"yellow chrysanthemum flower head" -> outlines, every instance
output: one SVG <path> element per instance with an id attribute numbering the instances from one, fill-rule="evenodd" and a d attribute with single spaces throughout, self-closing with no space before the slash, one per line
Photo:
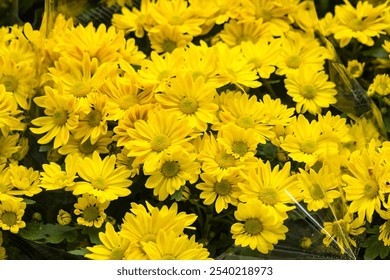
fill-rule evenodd
<path id="1" fill-rule="evenodd" d="M 13 93 L 7 91 L 4 85 L 0 83 L 0 134 L 6 136 L 7 136 L 10 130 L 24 130 L 25 126 L 21 123 L 21 119 L 19 116 L 21 112 L 18 108 L 17 102 L 15 101 Z"/>
<path id="2" fill-rule="evenodd" d="M 231 226 L 231 232 L 236 245 L 244 246 L 244 247 L 248 246 L 253 250 L 257 249 L 261 253 L 266 254 L 274 249 L 274 245 L 278 243 L 279 240 L 283 240 L 286 238 L 285 234 L 289 229 L 283 225 L 283 219 L 274 215 L 274 212 L 264 204 L 258 200 L 254 200 L 247 203 L 238 203 L 237 210 L 233 213 L 238 222 Z"/>
<path id="3" fill-rule="evenodd" d="M 88 194 L 84 193 L 82 196 L 78 198 L 77 203 L 74 204 L 75 209 L 74 212 L 77 216 L 77 223 L 84 226 L 91 227 L 100 228 L 105 220 L 107 215 L 104 211 L 107 209 L 110 203 L 109 201 L 99 202 L 97 198 L 93 195 Z"/>
<path id="4" fill-rule="evenodd" d="M 25 195 L 26 196 L 31 197 L 41 192 L 43 190 L 39 186 L 39 172 L 30 167 L 30 169 L 22 165 L 15 164 L 11 164 L 9 167 L 10 173 L 10 177 L 12 184 L 14 187 L 13 194 L 19 196 Z"/>
<path id="5" fill-rule="evenodd" d="M 15 234 L 19 233 L 19 229 L 23 228 L 27 225 L 22 219 L 24 215 L 26 207 L 26 203 L 21 200 L 23 199 L 15 198 L 11 198 L 0 202 L 0 228 L 3 230 L 8 230 Z"/>

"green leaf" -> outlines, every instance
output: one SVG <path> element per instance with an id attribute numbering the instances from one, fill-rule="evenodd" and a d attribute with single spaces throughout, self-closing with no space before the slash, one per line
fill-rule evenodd
<path id="1" fill-rule="evenodd" d="M 44 225 L 40 223 L 36 222 L 31 222 L 33 223 L 27 223 L 26 227 L 22 229 L 19 231 L 19 235 L 24 238 L 33 241 L 37 241 L 44 240 L 46 236 L 46 233 L 44 229 Z"/>
<path id="2" fill-rule="evenodd" d="M 91 252 L 89 251 L 85 248 L 81 248 L 79 249 L 68 251 L 68 253 L 79 256 L 85 256 L 83 255 L 87 254 Z"/>
<path id="3" fill-rule="evenodd" d="M 99 234 L 101 231 L 102 233 L 104 229 L 103 225 L 101 228 L 88 227 L 84 227 L 82 230 L 82 233 L 88 235 L 91 243 L 94 244 L 101 244 L 101 242 L 99 238 Z"/>
<path id="4" fill-rule="evenodd" d="M 65 226 L 58 224 L 46 224 L 45 227 L 46 236 L 45 241 L 47 243 L 57 244 L 60 243 L 65 240 L 71 242 L 77 239 L 77 229 L 79 228 L 69 226 Z"/>

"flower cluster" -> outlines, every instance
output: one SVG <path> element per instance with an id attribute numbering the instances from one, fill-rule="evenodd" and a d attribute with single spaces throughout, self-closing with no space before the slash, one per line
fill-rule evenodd
<path id="1" fill-rule="evenodd" d="M 339 252 L 353 255 L 360 236 L 367 231 L 384 248 L 390 246 L 390 143 L 387 139 L 387 109 L 390 104 L 390 77 L 385 73 L 390 67 L 390 40 L 379 41 L 390 34 L 390 2 L 358 1 L 355 6 L 346 0 L 320 20 L 316 19 L 313 1 L 279 0 L 188 0 L 142 0 L 138 6 L 130 1 L 107 1 L 108 5 L 122 5 L 121 13 L 113 14 L 112 25 L 78 25 L 61 14 L 56 17 L 52 27 L 43 25 L 41 30 L 34 30 L 30 24 L 0 28 L 0 228 L 28 239 L 36 224 L 55 224 L 64 233 L 57 243 L 66 244 L 67 250 L 91 259 L 213 259 L 233 244 L 267 254 L 288 237 L 291 221 L 320 218 L 318 233 L 323 246 L 332 247 L 335 243 Z M 364 114 L 350 114 L 362 110 L 353 90 L 359 80 L 367 90 Z M 44 212 L 37 204 L 48 198 L 53 204 L 54 216 Z M 316 237 L 307 233 L 298 242 L 305 250 L 310 247 Z M 353 92 L 347 99 L 340 91 L 346 85 Z M 386 56 L 378 57 L 369 49 L 374 45 Z M 55 242 L 51 236 L 43 235 L 31 239 Z M 346 60 L 343 66 L 332 46 L 331 42 Z M 365 68 L 376 64 L 375 71 L 365 75 Z M 0 246 L 0 259 L 6 257 Z M 28 211 L 42 213 L 39 218 Z M 59 203 L 50 197 L 61 196 Z"/>

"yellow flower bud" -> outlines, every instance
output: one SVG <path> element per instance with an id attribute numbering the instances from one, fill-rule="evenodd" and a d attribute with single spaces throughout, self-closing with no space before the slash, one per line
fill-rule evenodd
<path id="1" fill-rule="evenodd" d="M 41 222 L 42 220 L 42 215 L 38 212 L 34 212 L 32 216 L 32 219 L 35 221 Z"/>
<path id="2" fill-rule="evenodd" d="M 57 222 L 61 225 L 67 225 L 71 223 L 72 219 L 71 214 L 68 212 L 62 209 L 60 209 L 58 214 L 57 217 Z"/>
<path id="3" fill-rule="evenodd" d="M 307 237 L 303 237 L 301 240 L 300 245 L 301 248 L 306 249 L 310 248 L 313 242 L 312 242 L 311 238 Z"/>

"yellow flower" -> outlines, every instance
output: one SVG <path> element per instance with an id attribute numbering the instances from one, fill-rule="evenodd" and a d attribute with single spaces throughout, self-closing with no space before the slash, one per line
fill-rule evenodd
<path id="1" fill-rule="evenodd" d="M 2 231 L 0 231 L 0 260 L 5 260 L 7 258 L 6 251 L 4 247 L 2 247 L 3 239 L 2 235 Z"/>
<path id="2" fill-rule="evenodd" d="M 167 90 L 155 95 L 155 98 L 168 113 L 176 114 L 178 119 L 183 119 L 188 120 L 189 125 L 193 128 L 199 131 L 206 131 L 208 124 L 212 123 L 215 120 L 218 107 L 213 101 L 214 97 L 217 93 L 215 88 L 207 85 L 201 76 L 194 80 L 190 73 L 186 73 L 171 80 L 170 86 Z"/>
<path id="3" fill-rule="evenodd" d="M 178 212 L 178 206 L 175 202 L 169 209 L 165 204 L 161 209 L 152 206 L 146 201 L 146 208 L 142 205 L 134 203 L 131 204 L 131 213 L 126 213 L 119 234 L 122 237 L 127 239 L 136 246 L 132 247 L 132 252 L 126 252 L 131 255 L 131 258 L 143 259 L 147 258 L 144 251 L 142 249 L 142 242 L 156 242 L 157 236 L 159 231 L 173 231 L 178 236 L 183 234 L 184 229 L 195 229 L 191 226 L 198 217 L 194 214 L 187 214 L 184 212 Z"/>
<path id="4" fill-rule="evenodd" d="M 163 53 L 167 52 L 171 53 L 174 49 L 179 48 L 185 48 L 192 40 L 192 36 L 187 34 L 180 33 L 180 28 L 176 26 L 163 25 L 161 26 L 156 26 L 151 32 L 147 33 L 151 44 L 151 48 L 159 53 Z"/>
<path id="5" fill-rule="evenodd" d="M 310 211 L 317 211 L 324 208 L 329 208 L 330 204 L 337 198 L 341 196 L 340 192 L 337 189 L 339 185 L 334 173 L 329 172 L 329 169 L 325 166 L 318 171 L 320 172 L 316 172 L 311 168 L 308 173 L 304 169 L 299 169 L 300 173 L 298 174 L 299 186 L 302 190 L 303 201 L 307 204 L 307 209 Z"/>
<path id="6" fill-rule="evenodd" d="M 124 146 L 130 151 L 128 155 L 130 157 L 136 157 L 135 164 L 144 163 L 143 170 L 148 173 L 160 168 L 163 155 L 169 155 L 179 150 L 190 152 L 193 148 L 189 141 L 194 137 L 193 130 L 188 124 L 187 120 L 178 120 L 175 115 L 169 113 L 164 110 L 158 110 L 149 112 L 147 121 L 139 120 L 134 123 L 135 128 L 129 128 L 127 132 L 128 132 L 132 139 Z"/>
<path id="7" fill-rule="evenodd" d="M 31 123 L 38 127 L 31 127 L 30 129 L 33 133 L 38 134 L 47 133 L 37 141 L 40 144 L 46 144 L 54 139 L 53 148 L 57 148 L 65 144 L 69 141 L 70 131 L 73 131 L 77 127 L 79 119 L 78 110 L 79 109 L 76 103 L 76 99 L 72 96 L 68 95 L 63 95 L 62 92 L 58 92 L 50 87 L 45 87 L 45 96 L 36 97 L 34 100 L 37 105 L 45 109 L 45 116 L 39 117 L 32 120 Z"/>
<path id="8" fill-rule="evenodd" d="M 72 219 L 71 214 L 68 212 L 62 209 L 60 209 L 57 215 L 57 222 L 61 225 L 69 225 L 71 223 Z"/>
<path id="9" fill-rule="evenodd" d="M 24 125 L 20 122 L 20 118 L 17 116 L 22 112 L 18 110 L 17 104 L 12 93 L 7 91 L 4 85 L 0 83 L 0 134 L 6 136 L 10 130 L 24 130 Z"/>
<path id="10" fill-rule="evenodd" d="M 353 60 L 349 60 L 347 65 L 347 69 L 350 74 L 355 78 L 358 78 L 363 74 L 365 63 L 360 63 L 358 60 L 354 59 Z"/>
<path id="11" fill-rule="evenodd" d="M 12 191 L 13 189 L 13 185 L 10 176 L 10 171 L 8 166 L 7 168 L 5 164 L 1 164 L 0 167 L 0 202 L 5 200 L 10 199 L 14 197 L 14 195 Z"/>
<path id="12" fill-rule="evenodd" d="M 110 201 L 115 200 L 119 197 L 127 196 L 132 192 L 127 188 L 133 183 L 129 178 L 131 172 L 124 167 L 115 167 L 116 157 L 115 155 L 108 156 L 102 159 L 97 152 L 93 152 L 91 159 L 87 157 L 79 160 L 77 171 L 79 176 L 83 181 L 76 182 L 73 192 L 74 195 L 87 194 L 96 196 L 99 203 L 103 203 L 106 201 Z"/>
<path id="13" fill-rule="evenodd" d="M 236 173 L 223 177 L 219 181 L 216 178 L 205 173 L 200 175 L 203 182 L 197 184 L 196 188 L 202 191 L 199 196 L 202 199 L 204 199 L 203 203 L 206 205 L 210 205 L 215 203 L 215 209 L 217 213 L 219 213 L 228 208 L 229 204 L 236 206 L 238 203 L 238 199 L 241 193 L 241 190 L 237 184 L 243 182 L 243 178 Z"/>
<path id="14" fill-rule="evenodd" d="M 207 249 L 202 247 L 204 246 L 196 242 L 194 234 L 190 239 L 187 235 L 179 236 L 174 232 L 172 231 L 167 232 L 163 230 L 160 230 L 157 235 L 155 242 L 141 242 L 143 249 L 146 255 L 149 260 L 204 260 L 208 259 L 209 253 Z"/>
<path id="15" fill-rule="evenodd" d="M 309 167 L 313 166 L 316 162 L 321 160 L 328 155 L 338 154 L 338 144 L 331 138 L 327 134 L 323 134 L 319 123 L 314 120 L 310 122 L 303 115 L 299 115 L 296 121 L 291 124 L 292 134 L 287 135 L 280 146 L 284 151 L 288 152 L 289 157 L 296 161 L 305 163 Z"/>
<path id="16" fill-rule="evenodd" d="M 107 216 L 104 211 L 108 208 L 110 202 L 108 201 L 103 202 L 99 202 L 97 198 L 93 195 L 83 194 L 81 198 L 80 196 L 77 201 L 74 205 L 75 209 L 74 212 L 77 216 L 77 223 L 84 226 L 91 227 L 100 228 L 105 220 Z"/>
<path id="17" fill-rule="evenodd" d="M 15 134 L 3 135 L 0 131 L 0 164 L 2 164 L 10 162 L 13 154 L 18 152 L 20 148 L 20 146 L 18 146 L 19 134 Z"/>
<path id="18" fill-rule="evenodd" d="M 163 155 L 161 163 L 161 167 L 150 173 L 145 172 L 145 175 L 150 175 L 145 182 L 145 187 L 149 189 L 153 189 L 153 194 L 161 201 L 165 200 L 168 196 L 173 194 L 188 182 L 192 184 L 197 181 L 200 170 L 200 164 L 196 161 L 196 154 L 188 154 L 181 151 L 176 151 L 170 155 Z"/>
<path id="19" fill-rule="evenodd" d="M 298 71 L 288 73 L 284 82 L 287 90 L 287 94 L 292 97 L 293 101 L 296 102 L 296 109 L 297 113 L 302 113 L 308 112 L 314 115 L 320 114 L 322 108 L 328 108 L 331 104 L 335 104 L 338 100 L 334 97 L 337 93 L 334 82 L 328 81 L 328 76 L 323 71 L 317 72 L 308 67 L 300 67 Z"/>
<path id="20" fill-rule="evenodd" d="M 22 165 L 12 164 L 9 167 L 10 173 L 10 177 L 14 190 L 11 192 L 15 195 L 23 195 L 31 197 L 41 192 L 43 190 L 39 186 L 39 172 L 34 170 L 32 167 L 28 168 Z"/>
<path id="21" fill-rule="evenodd" d="M 25 212 L 26 204 L 25 202 L 22 202 L 22 199 L 17 199 L 11 198 L 13 199 L 8 199 L 0 202 L 0 226 L 2 230 L 8 230 L 15 234 L 19 233 L 19 229 L 24 228 L 26 224 L 22 219 Z"/>
<path id="22" fill-rule="evenodd" d="M 129 248 L 130 244 L 130 240 L 125 238 L 121 237 L 118 232 L 115 231 L 114 226 L 110 223 L 105 223 L 105 232 L 99 232 L 99 238 L 102 244 L 91 247 L 86 248 L 92 253 L 85 254 L 85 258 L 96 260 L 121 260 L 125 258 L 125 251 Z"/>
<path id="23" fill-rule="evenodd" d="M 78 161 L 79 157 L 75 154 L 66 156 L 64 161 L 65 165 L 65 170 L 62 170 L 61 166 L 54 162 L 50 162 L 49 164 L 43 164 L 42 166 L 43 170 L 40 174 L 40 181 L 39 186 L 47 190 L 56 190 L 65 188 L 65 190 L 70 191 L 74 190 L 75 180 L 78 176 L 76 174 L 78 166 Z"/>
<path id="24" fill-rule="evenodd" d="M 366 1 L 358 1 L 356 8 L 347 0 L 345 0 L 345 5 L 336 5 L 335 10 L 335 17 L 339 22 L 339 24 L 333 27 L 332 31 L 334 34 L 335 39 L 340 40 L 340 47 L 344 47 L 349 44 L 353 37 L 355 38 L 361 43 L 365 45 L 371 46 L 375 43 L 372 37 L 378 37 L 382 34 L 386 33 L 386 29 L 390 27 L 390 25 L 383 16 L 385 12 L 389 10 L 388 4 L 386 3 L 374 7 L 373 5 Z"/>
<path id="25" fill-rule="evenodd" d="M 386 96 L 390 94 L 390 78 L 388 74 L 379 74 L 375 76 L 375 77 L 372 84 L 370 85 L 368 90 L 367 92 L 369 96 L 373 96 L 373 95 L 377 94 L 381 96 Z"/>
<path id="26" fill-rule="evenodd" d="M 298 183 L 295 176 L 290 174 L 291 163 L 287 162 L 280 171 L 277 164 L 272 170 L 269 160 L 265 164 L 263 161 L 259 160 L 256 168 L 248 169 L 246 173 L 242 172 L 241 174 L 246 181 L 242 183 L 238 183 L 242 193 L 239 198 L 241 202 L 248 202 L 252 200 L 258 200 L 268 208 L 270 212 L 274 213 L 275 217 L 283 219 L 287 219 L 287 212 L 295 208 L 295 207 L 288 204 L 294 204 L 294 201 L 301 201 L 301 192 L 298 186 Z"/>
<path id="27" fill-rule="evenodd" d="M 387 211 L 379 211 L 379 213 L 382 219 L 384 219 L 384 223 L 379 227 L 379 235 L 378 240 L 382 240 L 385 246 L 390 246 L 390 211 L 388 208 Z"/>
<path id="28" fill-rule="evenodd" d="M 285 234 L 289 229 L 283 225 L 283 220 L 279 217 L 274 215 L 274 212 L 269 208 L 259 201 L 255 200 L 247 203 L 238 203 L 237 210 L 233 213 L 238 222 L 232 225 L 231 228 L 232 237 L 235 241 L 236 245 L 244 246 L 244 247 L 248 246 L 253 250 L 257 249 L 261 253 L 265 254 L 274 249 L 274 245 L 278 243 L 279 240 L 283 240 L 286 238 Z"/>
<path id="29" fill-rule="evenodd" d="M 353 215 L 348 213 L 343 218 L 333 222 L 325 222 L 321 232 L 326 235 L 323 241 L 324 245 L 327 247 L 334 242 L 335 242 L 341 250 L 342 255 L 346 252 L 350 257 L 354 258 L 354 255 L 351 250 L 351 245 L 356 247 L 356 242 L 352 236 L 356 236 L 362 234 L 365 230 L 364 224 L 365 222 L 358 219 L 353 220 Z"/>

